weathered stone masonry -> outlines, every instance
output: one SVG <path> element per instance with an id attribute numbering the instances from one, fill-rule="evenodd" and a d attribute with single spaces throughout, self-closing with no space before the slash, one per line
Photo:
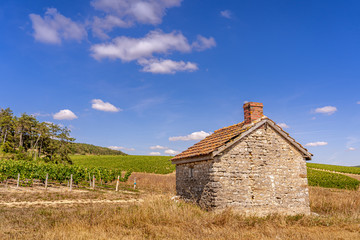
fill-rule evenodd
<path id="1" fill-rule="evenodd" d="M 177 194 L 183 198 L 195 202 L 205 209 L 222 209 L 229 207 L 248 215 L 265 215 L 273 213 L 288 214 L 310 214 L 306 165 L 304 155 L 295 144 L 281 134 L 270 124 L 263 124 L 252 132 L 211 159 L 203 160 L 199 157 L 188 158 L 176 165 L 176 186 Z"/>

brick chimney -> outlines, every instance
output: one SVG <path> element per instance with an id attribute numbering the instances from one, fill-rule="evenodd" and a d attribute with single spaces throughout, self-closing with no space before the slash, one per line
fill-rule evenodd
<path id="1" fill-rule="evenodd" d="M 263 115 L 263 105 L 262 103 L 252 102 L 248 102 L 243 105 L 244 111 L 244 123 L 247 124 L 248 124 L 262 117 Z"/>

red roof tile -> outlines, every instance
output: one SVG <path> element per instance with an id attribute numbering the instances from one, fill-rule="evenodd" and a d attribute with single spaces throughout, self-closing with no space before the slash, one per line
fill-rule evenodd
<path id="1" fill-rule="evenodd" d="M 215 131 L 214 133 L 208 136 L 204 139 L 192 146 L 183 152 L 177 155 L 170 160 L 175 160 L 192 157 L 210 154 L 226 143 L 235 138 L 247 129 L 243 129 L 244 122 L 242 122 L 231 126 L 225 127 Z"/>

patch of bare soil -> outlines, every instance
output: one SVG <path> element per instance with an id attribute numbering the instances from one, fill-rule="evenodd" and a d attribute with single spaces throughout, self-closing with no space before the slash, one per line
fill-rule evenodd
<path id="1" fill-rule="evenodd" d="M 68 187 L 61 186 L 49 188 L 46 190 L 42 187 L 19 187 L 8 185 L 5 187 L 0 187 L 0 208 L 7 207 L 18 207 L 23 208 L 37 206 L 54 206 L 63 205 L 67 207 L 82 204 L 120 204 L 139 203 L 143 200 L 140 198 L 140 193 L 123 190 L 118 191 L 108 190 L 91 190 L 74 188 L 71 192 Z"/>
<path id="2" fill-rule="evenodd" d="M 0 207 L 32 207 L 37 206 L 41 207 L 46 206 L 56 206 L 62 205 L 71 206 L 81 204 L 109 204 L 120 203 L 124 204 L 135 203 L 140 203 L 144 201 L 141 199 L 128 199 L 112 200 L 102 199 L 104 200 L 84 199 L 79 199 L 77 200 L 69 200 L 47 201 L 34 201 L 12 202 L 0 202 Z"/>

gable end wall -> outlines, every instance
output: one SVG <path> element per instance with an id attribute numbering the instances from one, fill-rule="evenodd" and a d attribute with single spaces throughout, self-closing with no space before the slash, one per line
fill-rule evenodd
<path id="1" fill-rule="evenodd" d="M 220 183 L 221 189 L 216 197 L 214 205 L 218 208 L 231 207 L 240 210 L 246 214 L 265 215 L 273 213 L 292 214 L 310 214 L 307 178 L 306 163 L 302 154 L 284 138 L 269 126 L 263 126 L 244 138 L 244 139 L 227 150 L 220 156 L 216 157 L 213 165 L 214 181 Z"/>

